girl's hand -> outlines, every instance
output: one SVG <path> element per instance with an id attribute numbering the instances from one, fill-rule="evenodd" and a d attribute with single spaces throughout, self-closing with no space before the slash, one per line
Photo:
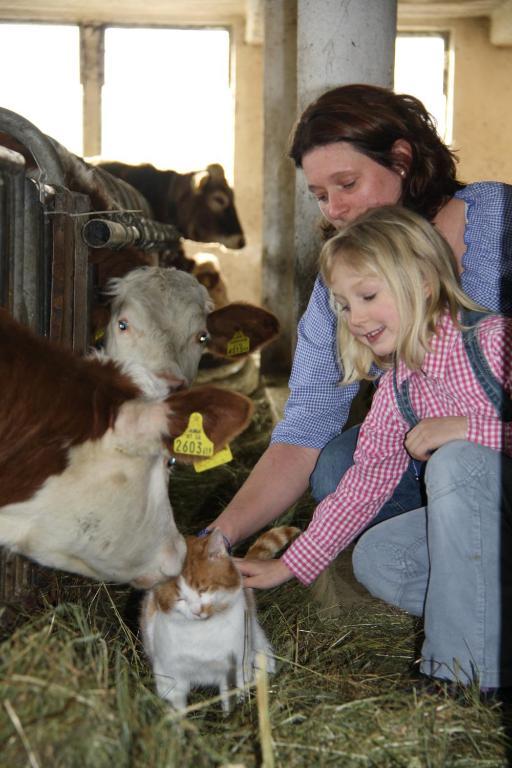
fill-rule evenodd
<path id="1" fill-rule="evenodd" d="M 448 416 L 450 417 L 426 418 L 421 421 L 407 433 L 404 444 L 407 451 L 412 458 L 422 461 L 426 461 L 434 450 L 448 442 L 455 440 L 465 440 L 467 436 L 467 417 Z"/>
<path id="2" fill-rule="evenodd" d="M 246 559 L 235 558 L 235 562 L 239 570 L 244 576 L 244 587 L 263 589 L 277 586 L 293 578 L 293 574 L 281 559 L 268 560 Z"/>

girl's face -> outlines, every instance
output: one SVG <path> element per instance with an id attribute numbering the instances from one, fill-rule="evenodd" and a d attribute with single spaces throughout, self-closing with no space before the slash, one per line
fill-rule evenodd
<path id="1" fill-rule="evenodd" d="M 310 190 L 316 198 L 323 216 L 337 229 L 341 228 L 345 223 L 350 222 L 371 208 L 396 204 L 400 201 L 402 193 L 402 178 L 396 171 L 386 168 L 355 149 L 347 142 L 338 142 L 314 148 L 303 156 L 302 167 Z"/>
<path id="2" fill-rule="evenodd" d="M 347 322 L 349 330 L 361 343 L 371 348 L 374 354 L 382 359 L 396 352 L 400 327 L 400 320 L 396 304 L 386 281 L 375 275 L 363 273 L 344 263 L 342 259 L 338 259 L 332 267 L 330 286 L 334 296 L 340 307 Z"/>

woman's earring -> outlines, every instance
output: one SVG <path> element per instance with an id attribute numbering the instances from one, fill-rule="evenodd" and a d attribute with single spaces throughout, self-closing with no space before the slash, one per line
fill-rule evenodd
<path id="1" fill-rule="evenodd" d="M 399 175 L 402 177 L 400 178 L 405 178 L 406 174 L 406 173 L 405 169 L 401 168 L 399 172 Z"/>

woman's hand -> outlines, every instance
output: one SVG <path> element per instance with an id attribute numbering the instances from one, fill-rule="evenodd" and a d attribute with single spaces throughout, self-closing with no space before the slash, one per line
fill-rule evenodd
<path id="1" fill-rule="evenodd" d="M 427 418 L 422 420 L 407 433 L 404 444 L 407 451 L 412 458 L 422 461 L 426 461 L 434 450 L 448 442 L 455 440 L 466 440 L 468 426 L 467 417 L 449 416 L 451 417 Z"/>
<path id="2" fill-rule="evenodd" d="M 235 558 L 235 562 L 239 570 L 244 576 L 244 587 L 263 589 L 277 586 L 293 578 L 293 574 L 281 559 L 268 560 L 246 559 Z"/>

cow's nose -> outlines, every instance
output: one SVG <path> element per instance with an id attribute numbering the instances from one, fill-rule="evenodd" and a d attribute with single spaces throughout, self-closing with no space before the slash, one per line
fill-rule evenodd
<path id="1" fill-rule="evenodd" d="M 166 371 L 168 372 L 162 372 L 158 374 L 159 378 L 163 379 L 169 384 L 171 391 L 177 391 L 186 388 L 188 384 L 187 380 L 182 377 L 178 377 L 176 374 Z"/>

